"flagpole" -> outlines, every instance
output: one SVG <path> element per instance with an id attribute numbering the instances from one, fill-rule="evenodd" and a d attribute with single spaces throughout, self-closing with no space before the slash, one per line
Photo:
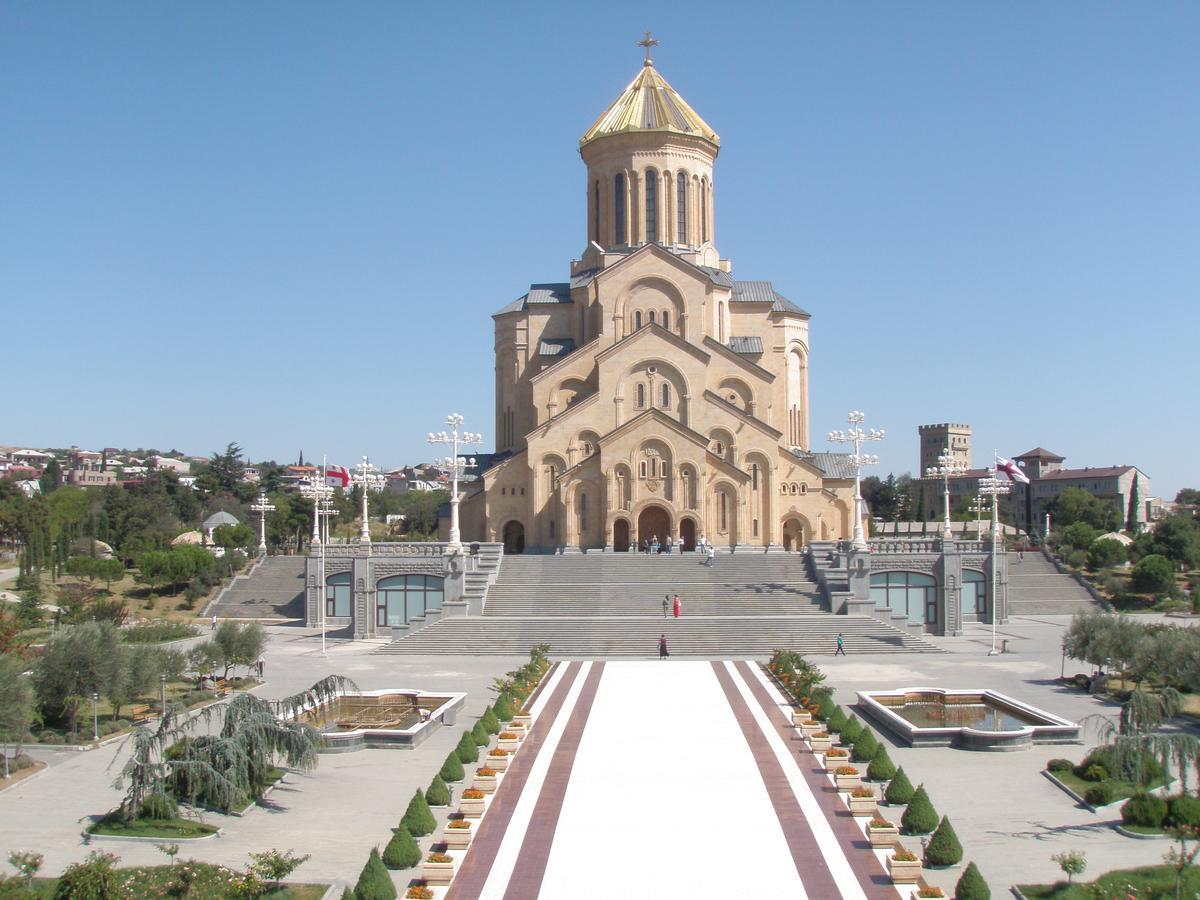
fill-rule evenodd
<path id="1" fill-rule="evenodd" d="M 326 655 L 326 602 L 325 565 L 325 545 L 328 540 L 328 515 L 322 510 L 323 537 L 321 545 L 319 569 L 320 587 L 319 593 L 320 605 L 321 638 L 322 654 Z M 327 488 L 326 473 L 327 457 L 323 453 L 321 485 Z"/>
<path id="2" fill-rule="evenodd" d="M 996 646 L 998 607 L 1000 590 L 999 569 L 999 527 L 998 504 L 1000 495 L 1008 493 L 1010 484 L 999 479 L 999 469 L 1000 459 L 998 451 L 994 451 L 993 466 L 989 468 L 987 477 L 980 480 L 979 491 L 981 495 L 992 496 L 992 546 L 991 597 L 991 648 L 988 654 L 990 656 L 999 654 Z"/>

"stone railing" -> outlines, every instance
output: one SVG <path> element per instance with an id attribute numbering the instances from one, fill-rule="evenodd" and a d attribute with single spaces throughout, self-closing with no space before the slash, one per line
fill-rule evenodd
<path id="1" fill-rule="evenodd" d="M 915 538 L 913 539 L 874 539 L 870 541 L 870 553 L 878 555 L 908 554 L 919 553 L 940 553 L 942 549 L 942 538 Z"/>

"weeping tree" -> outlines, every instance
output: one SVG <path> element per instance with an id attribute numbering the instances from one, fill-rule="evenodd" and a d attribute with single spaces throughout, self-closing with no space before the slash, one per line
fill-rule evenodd
<path id="1" fill-rule="evenodd" d="M 1116 721 L 1100 715 L 1086 717 L 1083 721 L 1096 729 L 1101 743 L 1110 746 L 1114 772 L 1130 772 L 1141 778 L 1147 757 L 1155 758 L 1165 770 L 1174 769 L 1180 780 L 1181 793 L 1187 794 L 1189 790 L 1189 772 L 1195 772 L 1200 787 L 1200 738 L 1185 732 L 1164 733 L 1159 731 L 1163 724 L 1182 710 L 1183 696 L 1172 688 L 1166 687 L 1155 693 L 1134 690 L 1123 704 Z"/>
<path id="2" fill-rule="evenodd" d="M 113 785 L 126 793 L 116 813 L 125 821 L 136 818 L 147 796 L 172 793 L 192 804 L 227 810 L 262 794 L 275 762 L 303 770 L 315 768 L 322 739 L 318 730 L 300 720 L 301 714 L 323 703 L 333 702 L 343 691 L 357 689 L 350 679 L 334 674 L 296 695 L 272 702 L 246 693 L 189 715 L 176 716 L 171 710 L 155 727 L 141 726 L 130 735 L 131 753 Z"/>

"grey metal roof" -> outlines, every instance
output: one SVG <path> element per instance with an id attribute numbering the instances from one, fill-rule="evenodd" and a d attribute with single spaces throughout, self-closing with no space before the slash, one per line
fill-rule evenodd
<path id="1" fill-rule="evenodd" d="M 785 312 L 808 316 L 808 313 L 777 292 L 770 281 L 732 281 L 732 302 L 772 303 L 772 312 Z"/>
<path id="2" fill-rule="evenodd" d="M 572 285 L 568 283 L 532 283 L 529 292 L 502 308 L 493 315 L 498 315 L 525 310 L 531 305 L 566 303 L 571 303 L 570 290 Z"/>
<path id="3" fill-rule="evenodd" d="M 705 266 L 696 267 L 705 272 L 713 283 L 725 287 L 732 287 L 734 283 L 731 274 L 723 270 L 717 268 Z"/>
<path id="4" fill-rule="evenodd" d="M 538 352 L 540 356 L 551 357 L 566 356 L 575 350 L 575 343 L 574 339 L 568 338 L 554 338 L 552 339 L 542 339 L 539 344 Z"/>
<path id="5" fill-rule="evenodd" d="M 850 454 L 843 453 L 803 451 L 794 449 L 792 451 L 794 455 L 815 465 L 820 469 L 824 477 L 832 479 L 850 479 L 854 478 L 853 466 L 850 460 Z"/>
<path id="6" fill-rule="evenodd" d="M 762 354 L 764 351 L 762 340 L 759 336 L 731 336 L 728 347 L 734 352 L 741 354 Z"/>
<path id="7" fill-rule="evenodd" d="M 203 521 L 202 528 L 207 529 L 214 529 L 222 525 L 235 525 L 240 524 L 238 519 L 232 515 L 224 511 L 218 511 Z"/>
<path id="8" fill-rule="evenodd" d="M 575 289 L 586 286 L 592 282 L 602 269 L 596 268 L 573 275 L 570 284 L 570 289 Z"/>

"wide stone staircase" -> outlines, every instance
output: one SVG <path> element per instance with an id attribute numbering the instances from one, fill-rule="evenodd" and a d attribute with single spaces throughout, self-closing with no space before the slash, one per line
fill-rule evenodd
<path id="1" fill-rule="evenodd" d="M 1015 553 L 1009 553 L 1008 599 L 1010 616 L 1059 615 L 1072 615 L 1078 611 L 1102 609 L 1101 604 L 1070 575 L 1061 573 L 1055 567 L 1040 551 L 1025 552 L 1023 560 Z"/>
<path id="2" fill-rule="evenodd" d="M 302 619 L 304 615 L 303 601 L 305 556 L 270 556 L 255 564 L 248 573 L 236 576 L 203 611 L 202 616 L 209 617 L 215 614 L 221 618 L 250 619 Z"/>
<path id="3" fill-rule="evenodd" d="M 660 635 L 666 635 L 672 656 L 731 657 L 766 655 L 782 647 L 810 654 L 833 653 L 838 632 L 842 632 L 847 653 L 937 651 L 929 641 L 865 616 L 833 616 L 823 607 L 800 554 L 720 554 L 711 569 L 696 555 L 604 554 L 504 556 L 498 578 L 488 592 L 484 615 L 448 617 L 380 649 L 384 653 L 490 655 L 525 655 L 534 644 L 547 643 L 558 657 L 655 656 Z M 663 616 L 663 598 L 680 594 L 683 617 Z"/>

